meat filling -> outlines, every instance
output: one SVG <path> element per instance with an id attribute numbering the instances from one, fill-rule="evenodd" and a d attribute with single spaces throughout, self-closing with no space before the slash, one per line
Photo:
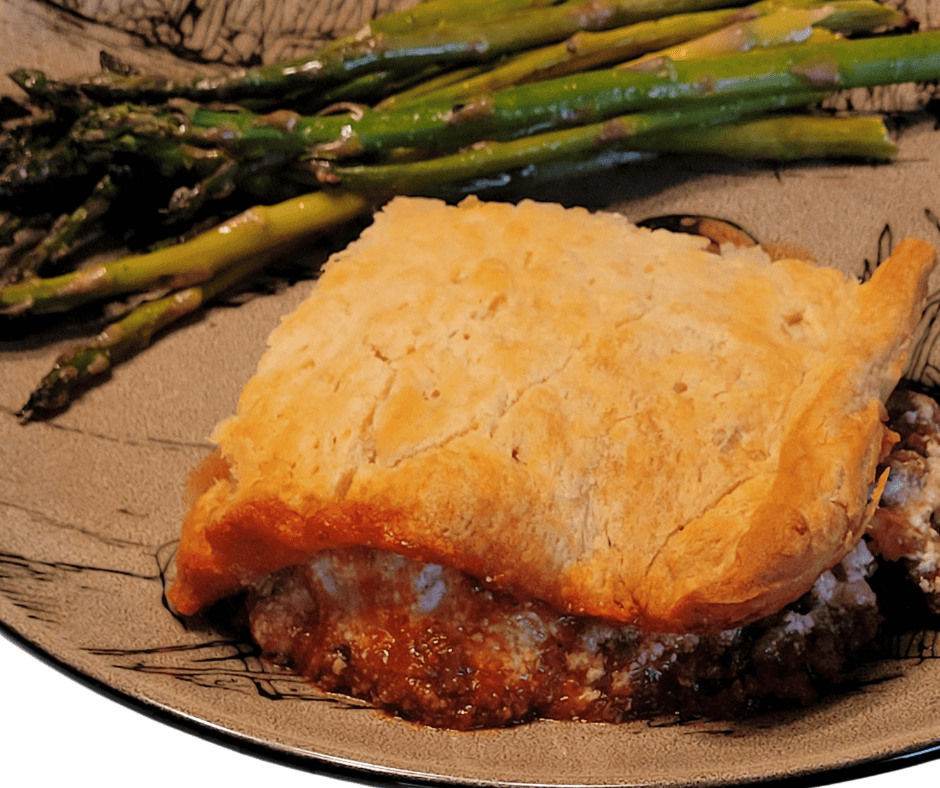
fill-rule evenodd
<path id="1" fill-rule="evenodd" d="M 668 713 L 717 717 L 738 716 L 783 703 L 806 704 L 849 678 L 880 626 L 879 602 L 869 583 L 878 556 L 903 563 L 937 613 L 940 609 L 940 539 L 933 516 L 940 502 L 940 409 L 932 399 L 901 390 L 888 403 L 892 426 L 902 438 L 888 459 L 889 480 L 870 535 L 837 566 L 821 575 L 809 593 L 777 614 L 748 626 L 708 636 L 657 634 L 600 620 L 559 614 L 538 600 L 515 598 L 456 570 L 364 547 L 325 551 L 308 562 L 274 573 L 252 587 L 245 601 L 252 635 L 269 661 L 294 669 L 322 690 L 350 695 L 403 718 L 431 726 L 458 729 L 507 726 L 538 718 L 616 722 Z"/>
<path id="2" fill-rule="evenodd" d="M 879 619 L 875 596 L 865 581 L 874 560 L 863 543 L 836 568 L 822 576 L 808 595 L 777 615 L 756 624 L 710 636 L 652 634 L 627 626 L 559 614 L 536 600 L 521 600 L 488 588 L 459 571 L 365 548 L 327 551 L 306 564 L 272 574 L 254 588 L 248 603 L 252 635 L 269 660 L 297 671 L 323 690 L 351 695 L 401 717 L 432 726 L 460 729 L 506 726 L 538 718 L 616 722 L 668 712 L 712 716 L 741 715 L 780 699 L 805 704 L 847 675 L 853 656 L 876 633 Z"/>
<path id="3" fill-rule="evenodd" d="M 901 437 L 887 460 L 890 475 L 869 529 L 874 550 L 885 559 L 901 563 L 906 569 L 908 576 L 919 588 L 930 611 L 940 615 L 940 522 L 940 406 L 929 396 L 898 388 L 886 402 L 891 427 Z"/>

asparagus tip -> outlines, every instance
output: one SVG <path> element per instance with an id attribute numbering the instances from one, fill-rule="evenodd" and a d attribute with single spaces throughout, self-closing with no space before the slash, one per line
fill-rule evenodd
<path id="1" fill-rule="evenodd" d="M 95 382 L 110 370 L 111 364 L 107 352 L 95 347 L 80 346 L 61 355 L 56 361 L 51 371 L 43 378 L 38 386 L 30 395 L 26 403 L 15 415 L 21 424 L 47 419 L 67 409 L 75 399 L 80 389 L 86 388 Z"/>
<path id="2" fill-rule="evenodd" d="M 37 86 L 43 86 L 47 83 L 47 78 L 45 73 L 39 70 L 23 68 L 18 68 L 13 71 L 8 73 L 9 78 L 26 91 L 33 89 Z"/>

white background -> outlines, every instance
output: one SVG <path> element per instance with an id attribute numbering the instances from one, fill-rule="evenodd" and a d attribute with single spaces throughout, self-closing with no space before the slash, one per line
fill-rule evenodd
<path id="1" fill-rule="evenodd" d="M 4 677 L 0 702 L 0 783 L 11 786 L 40 786 L 94 785 L 98 788 L 131 786 L 138 788 L 180 788 L 234 785 L 279 788 L 348 788 L 351 784 L 334 777 L 311 774 L 276 764 L 211 743 L 157 721 L 98 694 L 43 663 L 0 634 L 0 676 Z M 896 788 L 902 780 L 908 786 L 940 786 L 940 761 L 933 761 L 894 772 L 841 783 L 844 788 Z"/>

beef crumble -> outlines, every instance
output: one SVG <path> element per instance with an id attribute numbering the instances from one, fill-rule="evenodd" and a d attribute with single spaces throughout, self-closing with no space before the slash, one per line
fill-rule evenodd
<path id="1" fill-rule="evenodd" d="M 899 388 L 888 399 L 889 424 L 900 438 L 887 460 L 890 475 L 869 529 L 874 551 L 887 560 L 898 562 L 905 567 L 908 577 L 922 592 L 925 603 L 932 613 L 940 615 L 940 536 L 937 512 L 940 506 L 940 407 L 935 400 L 925 395 Z"/>
<path id="2" fill-rule="evenodd" d="M 274 573 L 254 587 L 248 602 L 251 632 L 268 660 L 293 669 L 323 690 L 355 696 L 398 716 L 432 726 L 459 729 L 506 726 L 538 718 L 615 722 L 667 713 L 728 717 L 748 713 L 781 699 L 805 705 L 846 676 L 855 655 L 876 633 L 879 619 L 876 599 L 865 581 L 874 560 L 863 543 L 835 569 L 825 573 L 803 599 L 774 616 L 752 625 L 710 636 L 650 634 L 633 627 L 558 613 L 537 600 L 522 600 L 488 588 L 459 571 L 365 548 L 326 551 L 308 563 Z"/>

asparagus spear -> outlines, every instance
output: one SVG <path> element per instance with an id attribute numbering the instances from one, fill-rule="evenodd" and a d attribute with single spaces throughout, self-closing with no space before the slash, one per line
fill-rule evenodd
<path id="1" fill-rule="evenodd" d="M 73 82 L 57 84 L 45 78 L 40 72 L 19 71 L 16 78 L 39 99 L 54 102 L 57 91 L 68 97 L 77 91 L 101 102 L 160 100 L 176 96 L 198 101 L 237 101 L 244 98 L 274 97 L 306 91 L 319 91 L 368 73 L 390 69 L 403 71 L 431 63 L 492 60 L 501 54 L 564 39 L 582 29 L 603 29 L 664 15 L 729 5 L 728 0 L 570 0 L 561 4 L 530 7 L 495 16 L 487 15 L 449 22 L 446 18 L 430 26 L 412 27 L 405 31 L 371 34 L 374 22 L 365 35 L 352 35 L 321 47 L 310 56 L 220 75 L 173 80 L 143 75 L 125 76 L 108 71 Z"/>
<path id="2" fill-rule="evenodd" d="M 882 119 L 874 117 L 839 117 L 823 115 L 781 115 L 769 117 L 753 118 L 716 126 L 706 130 L 690 128 L 665 130 L 655 137 L 637 138 L 631 145 L 632 150 L 668 153 L 690 153 L 742 158 L 792 161 L 819 158 L 851 158 L 886 161 L 896 154 L 898 146 L 890 139 Z"/>
<path id="3" fill-rule="evenodd" d="M 79 391 L 104 378 L 118 364 L 148 347 L 154 335 L 184 317 L 196 311 L 213 298 L 259 272 L 277 256 L 273 251 L 244 258 L 206 282 L 176 291 L 161 298 L 145 302 L 135 308 L 122 319 L 110 325 L 88 342 L 71 348 L 57 358 L 50 372 L 45 375 L 26 403 L 16 414 L 22 423 L 47 417 L 64 408 L 73 400 Z"/>
<path id="4" fill-rule="evenodd" d="M 62 144 L 67 156 L 87 167 L 91 164 L 110 166 L 121 157 L 145 160 L 155 165 L 164 179 L 199 178 L 200 182 L 194 187 L 181 187 L 168 207 L 167 219 L 178 221 L 193 214 L 208 198 L 227 197 L 238 187 L 264 198 L 271 191 L 268 173 L 276 171 L 286 160 L 278 150 L 265 150 L 236 158 L 231 153 L 208 144 L 198 130 L 194 131 L 187 125 L 186 108 L 192 106 L 186 102 L 173 101 L 157 106 L 122 104 L 95 108 L 77 121 Z M 274 198 L 280 196 L 275 189 Z"/>
<path id="5" fill-rule="evenodd" d="M 759 47 L 770 47 L 809 40 L 816 26 L 826 27 L 826 23 L 835 13 L 834 4 L 821 7 L 792 9 L 786 7 L 778 8 L 752 19 L 743 20 L 706 35 L 685 41 L 655 52 L 651 52 L 629 63 L 622 64 L 620 68 L 640 68 L 658 58 L 668 58 L 672 60 L 686 60 L 736 52 L 746 52 Z M 870 18 L 861 17 L 857 24 L 857 29 L 864 29 Z M 843 11 L 841 25 L 852 24 L 851 17 Z M 876 25 L 881 21 L 879 15 Z"/>
<path id="6" fill-rule="evenodd" d="M 192 313 L 211 297 L 210 286 L 216 279 L 206 283 L 181 290 L 159 299 L 144 303 L 121 320 L 109 326 L 88 343 L 70 349 L 57 358 L 51 371 L 45 375 L 16 416 L 24 423 L 49 416 L 65 408 L 74 398 L 79 391 L 109 373 L 113 366 L 146 348 L 155 333 L 185 315 Z M 218 281 L 232 279 L 232 285 L 242 274 L 239 268 L 245 268 L 245 277 L 257 271 L 270 260 L 265 254 L 253 259 L 222 273 Z"/>
<path id="7" fill-rule="evenodd" d="M 563 42 L 514 55 L 506 62 L 475 76 L 436 89 L 391 96 L 377 106 L 383 110 L 395 109 L 428 100 L 456 102 L 487 95 L 511 86 L 565 75 L 623 61 L 655 49 L 672 45 L 720 28 L 736 18 L 747 18 L 754 13 L 746 7 L 741 9 L 721 9 L 685 14 L 677 14 L 657 19 L 644 21 L 602 32 L 580 31 Z"/>
<path id="8" fill-rule="evenodd" d="M 588 178 L 665 153 L 746 157 L 756 160 L 787 161 L 818 158 L 846 158 L 885 162 L 898 151 L 881 119 L 873 117 L 840 117 L 785 113 L 768 118 L 752 118 L 703 128 L 689 127 L 633 137 L 622 146 L 598 148 L 582 155 L 547 160 L 543 163 L 447 184 L 443 183 L 420 193 L 454 199 L 514 184 L 514 188 L 537 187 L 567 181 Z M 513 145 L 517 143 L 492 143 L 496 145 Z"/>
<path id="9" fill-rule="evenodd" d="M 7 75 L 25 92 L 35 101 L 42 105 L 51 105 L 61 111 L 66 111 L 76 115 L 80 115 L 94 108 L 96 103 L 84 93 L 79 85 L 50 80 L 44 72 L 33 69 L 17 69 Z"/>
<path id="10" fill-rule="evenodd" d="M 24 422 L 48 416 L 66 406 L 79 390 L 108 374 L 115 365 L 147 347 L 155 333 L 199 309 L 203 304 L 251 277 L 288 249 L 309 240 L 370 211 L 373 204 L 368 197 L 340 192 L 319 192 L 290 200 L 266 210 L 255 208 L 226 224 L 226 232 L 212 232 L 192 242 L 203 255 L 229 257 L 233 262 L 202 281 L 142 304 L 88 342 L 77 346 L 62 354 L 17 415 Z"/>
<path id="11" fill-rule="evenodd" d="M 48 262 L 57 260 L 68 254 L 83 232 L 91 226 L 107 212 L 113 199 L 117 196 L 118 190 L 110 177 L 106 174 L 95 186 L 92 193 L 82 205 L 70 214 L 63 216 L 55 222 L 49 233 L 27 253 L 23 254 L 8 273 L 6 281 L 19 281 L 36 274 Z"/>
<path id="12" fill-rule="evenodd" d="M 246 149 L 275 147 L 300 153 L 308 148 L 314 157 L 337 158 L 368 153 L 386 153 L 397 148 L 453 149 L 482 140 L 506 140 L 656 107 L 691 106 L 700 101 L 721 97 L 729 99 L 802 92 L 808 89 L 832 91 L 843 88 L 940 79 L 940 30 L 923 33 L 848 40 L 815 41 L 756 51 L 682 61 L 666 58 L 648 63 L 646 69 L 599 71 L 507 89 L 462 105 L 430 101 L 422 105 L 385 112 L 364 112 L 359 116 L 303 117 L 284 111 L 267 116 L 241 112 L 218 112 L 198 108 L 190 115 L 193 126 L 203 127 L 205 139 Z"/>
<path id="13" fill-rule="evenodd" d="M 451 22 L 464 21 L 490 16 L 499 16 L 528 9 L 556 5 L 559 0 L 425 0 L 412 7 L 380 16 L 368 22 L 353 35 L 359 38 L 380 33 L 400 33 L 433 26 L 445 18 Z"/>
<path id="14" fill-rule="evenodd" d="M 394 92 L 376 103 L 375 109 L 382 110 L 394 109 L 421 101 L 432 95 L 437 95 L 440 91 L 445 95 L 451 95 L 447 90 L 453 86 L 457 86 L 468 80 L 492 72 L 486 65 L 475 64 L 467 67 L 447 69 L 437 76 L 419 82 L 408 88 Z M 460 92 L 459 86 L 455 92 Z"/>
<path id="15" fill-rule="evenodd" d="M 39 217 L 28 217 L 6 214 L 0 214 L 0 286 L 16 281 L 19 277 L 18 266 L 19 256 L 27 251 L 44 237 L 48 228 L 36 225 L 44 225 L 53 221 L 51 216 L 41 217 L 48 222 L 40 221 Z"/>
<path id="16" fill-rule="evenodd" d="M 327 112 L 334 105 L 344 103 L 367 103 L 379 100 L 390 93 L 398 93 L 424 83 L 450 71 L 446 66 L 431 65 L 405 74 L 391 70 L 368 73 L 332 88 L 317 93 L 312 101 L 308 101 L 304 91 L 286 96 L 277 103 L 284 106 L 311 106 L 322 112 Z M 264 99 L 260 110 L 253 106 L 254 102 L 242 100 L 240 106 L 257 111 L 263 111 Z"/>
<path id="17" fill-rule="evenodd" d="M 371 203 L 369 196 L 339 192 L 323 192 L 270 206 L 256 206 L 213 229 L 186 242 L 147 253 L 130 256 L 49 278 L 24 281 L 0 289 L 0 311 L 13 315 L 28 311 L 39 313 L 61 311 L 102 298 L 159 288 L 178 289 L 204 282 L 246 256 L 262 253 L 280 246 L 287 238 L 302 239 L 312 231 L 349 221 L 364 212 Z"/>
<path id="18" fill-rule="evenodd" d="M 68 178 L 83 177 L 89 174 L 89 162 L 79 155 L 77 150 L 64 141 L 58 141 L 48 148 L 30 148 L 17 160 L 11 163 L 0 175 L 0 205 L 11 206 L 25 194 L 42 186 L 56 183 Z"/>
<path id="19" fill-rule="evenodd" d="M 753 45 L 768 46 L 777 43 L 787 24 L 799 26 L 797 18 L 785 21 L 778 16 L 770 21 L 771 30 L 749 29 L 749 20 L 755 20 L 766 14 L 825 8 L 814 24 L 834 30 L 858 32 L 903 25 L 907 18 L 896 10 L 870 0 L 841 0 L 824 6 L 817 0 L 797 0 L 781 7 L 778 0 L 764 0 L 745 7 L 674 15 L 600 32 L 581 31 L 562 43 L 514 55 L 509 61 L 475 76 L 460 80 L 433 91 L 409 92 L 389 97 L 378 105 L 385 110 L 414 104 L 417 99 L 426 100 L 432 96 L 436 100 L 456 102 L 481 97 L 510 86 L 557 77 L 620 62 L 670 47 L 675 49 L 659 54 L 686 59 L 704 54 L 700 43 L 696 55 L 677 52 L 678 46 L 731 25 L 721 40 L 724 48 L 713 50 L 712 54 L 746 49 Z"/>
<path id="20" fill-rule="evenodd" d="M 20 158 L 0 174 L 0 200 L 15 200 L 40 185 L 58 182 L 65 178 L 84 177 L 108 168 L 119 153 L 142 156 L 159 165 L 167 176 L 180 171 L 201 170 L 204 174 L 217 167 L 222 152 L 204 149 L 198 134 L 189 134 L 182 125 L 187 116 L 172 103 L 156 106 L 139 106 L 128 104 L 91 108 L 75 121 L 64 135 L 47 148 L 29 147 Z"/>
<path id="21" fill-rule="evenodd" d="M 342 166 L 326 162 L 310 162 L 306 169 L 321 182 L 338 184 L 347 189 L 387 190 L 403 194 L 419 194 L 442 184 L 487 176 L 525 166 L 580 157 L 610 148 L 657 150 L 657 140 L 669 130 L 695 128 L 699 139 L 707 138 L 717 124 L 730 123 L 745 117 L 795 106 L 805 106 L 818 100 L 823 95 L 817 91 L 724 102 L 720 101 L 704 102 L 694 108 L 667 109 L 623 116 L 594 124 L 540 134 L 505 142 L 484 142 L 457 153 L 425 160 L 381 165 Z"/>

